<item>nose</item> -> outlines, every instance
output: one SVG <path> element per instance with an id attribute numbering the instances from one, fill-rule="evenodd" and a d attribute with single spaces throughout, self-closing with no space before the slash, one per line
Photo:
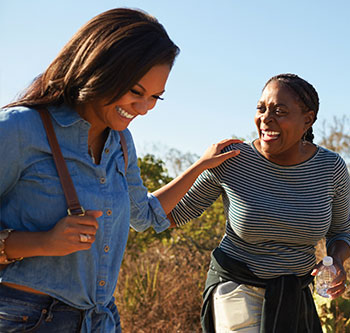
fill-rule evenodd
<path id="1" fill-rule="evenodd" d="M 270 112 L 266 110 L 261 116 L 260 119 L 263 123 L 269 123 L 267 122 L 271 121 L 272 117 L 271 118 L 272 114 L 271 112 L 270 114 Z"/>
<path id="2" fill-rule="evenodd" d="M 138 114 L 143 115 L 147 114 L 148 110 L 148 103 L 145 101 L 141 101 L 143 102 L 138 102 L 134 103 L 134 109 Z"/>
<path id="3" fill-rule="evenodd" d="M 152 109 L 154 107 L 155 103 L 152 101 L 147 100 L 145 99 L 146 100 L 135 102 L 134 105 L 134 110 L 140 115 L 146 115 L 148 111 Z"/>

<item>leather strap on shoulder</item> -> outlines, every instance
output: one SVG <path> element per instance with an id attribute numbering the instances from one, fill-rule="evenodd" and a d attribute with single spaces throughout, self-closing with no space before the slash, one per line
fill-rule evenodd
<path id="1" fill-rule="evenodd" d="M 120 131 L 119 131 L 121 146 L 123 152 L 125 165 L 125 175 L 126 177 L 128 162 L 128 153 L 126 141 L 124 134 Z"/>
<path id="2" fill-rule="evenodd" d="M 53 155 L 53 157 L 60 180 L 68 206 L 68 215 L 83 215 L 85 211 L 83 207 L 80 204 L 75 188 L 57 140 L 52 123 L 50 115 L 47 109 L 43 108 L 37 110 L 39 113 L 43 123 Z M 128 163 L 128 152 L 127 147 L 126 140 L 123 133 L 119 132 L 122 151 L 123 151 L 125 166 L 125 175 L 126 175 Z"/>
<path id="3" fill-rule="evenodd" d="M 44 127 L 47 134 L 48 140 L 52 151 L 53 157 L 60 180 L 68 206 L 68 215 L 83 215 L 85 211 L 80 204 L 75 188 L 67 167 L 66 163 L 64 159 L 55 134 L 50 115 L 47 109 L 37 109 L 40 115 L 43 122 Z"/>

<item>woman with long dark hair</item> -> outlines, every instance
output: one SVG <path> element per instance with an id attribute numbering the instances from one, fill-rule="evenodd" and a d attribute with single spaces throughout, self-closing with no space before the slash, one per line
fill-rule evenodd
<path id="1" fill-rule="evenodd" d="M 0 170 L 0 332 L 120 332 L 120 320 L 113 296 L 130 226 L 141 232 L 151 226 L 159 233 L 169 227 L 169 222 L 166 216 L 200 173 L 206 168 L 214 166 L 239 152 L 220 154 L 221 148 L 235 141 L 229 140 L 213 146 L 191 167 L 170 185 L 157 192 L 157 197 L 148 193 L 141 181 L 134 144 L 127 127 L 135 117 L 146 114 L 162 97 L 167 79 L 179 49 L 170 39 L 163 27 L 155 18 L 139 10 L 123 9 L 112 9 L 95 17 L 84 25 L 65 46 L 43 74 L 38 76 L 18 100 L 6 106 L 0 113 L 0 154 L 2 160 Z M 67 214 L 67 204 L 44 128 L 38 110 L 51 119 L 56 137 L 82 207 L 78 206 L 78 212 Z"/>

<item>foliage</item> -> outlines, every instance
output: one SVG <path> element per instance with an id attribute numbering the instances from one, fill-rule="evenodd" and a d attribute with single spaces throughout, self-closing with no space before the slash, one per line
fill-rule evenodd
<path id="1" fill-rule="evenodd" d="M 177 245 L 190 250 L 194 248 L 198 251 L 202 253 L 213 250 L 219 243 L 224 233 L 225 221 L 223 213 L 223 206 L 222 199 L 220 198 L 215 202 L 204 212 L 200 218 L 195 219 L 181 228 L 175 229 L 173 233 L 174 242 Z"/>
<path id="2" fill-rule="evenodd" d="M 346 333 L 350 333 L 350 301 L 342 297 L 332 300 L 319 296 L 315 294 L 314 297 L 316 305 L 324 332 L 327 333 L 336 333 L 341 332 Z"/>
<path id="3" fill-rule="evenodd" d="M 150 154 L 146 154 L 143 158 L 138 158 L 138 165 L 141 172 L 141 177 L 144 185 L 149 190 L 147 191 L 152 192 L 158 189 L 166 184 L 173 179 L 168 175 L 168 171 L 166 168 L 165 164 L 161 159 L 157 159 L 154 155 Z"/>

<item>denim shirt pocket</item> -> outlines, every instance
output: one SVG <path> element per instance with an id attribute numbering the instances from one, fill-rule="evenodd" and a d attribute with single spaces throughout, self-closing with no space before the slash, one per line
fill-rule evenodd
<path id="1" fill-rule="evenodd" d="M 116 162 L 116 168 L 117 172 L 121 173 L 125 178 L 125 164 L 124 159 L 117 159 Z"/>
<path id="2" fill-rule="evenodd" d="M 116 161 L 115 170 L 116 174 L 115 177 L 117 177 L 118 189 L 122 191 L 128 191 L 128 189 L 125 171 L 125 167 L 124 160 L 122 159 L 117 159 Z"/>
<path id="3" fill-rule="evenodd" d="M 38 161 L 29 168 L 28 167 L 26 171 L 23 175 L 23 178 L 35 182 L 37 187 L 43 186 L 48 194 L 62 194 L 62 188 L 59 177 L 53 158 L 46 158 L 46 159 Z M 78 174 L 78 169 L 75 162 L 69 160 L 65 160 L 69 173 L 72 179 Z"/>

